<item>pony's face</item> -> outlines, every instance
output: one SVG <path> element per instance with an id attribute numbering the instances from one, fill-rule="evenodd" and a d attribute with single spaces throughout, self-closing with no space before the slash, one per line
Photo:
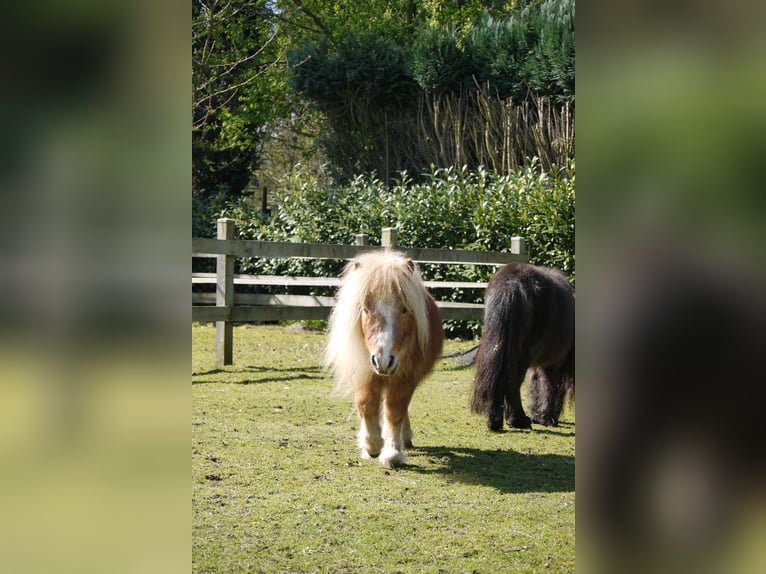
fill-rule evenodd
<path id="1" fill-rule="evenodd" d="M 361 317 L 361 326 L 373 371 L 377 374 L 383 376 L 389 376 L 394 374 L 399 366 L 400 362 L 410 343 L 412 338 L 416 336 L 416 328 L 414 316 L 401 296 L 394 295 L 378 298 L 368 295 L 365 299 Z"/>

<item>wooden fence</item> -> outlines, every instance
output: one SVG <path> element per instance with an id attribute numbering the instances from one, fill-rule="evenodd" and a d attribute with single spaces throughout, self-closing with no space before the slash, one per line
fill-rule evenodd
<path id="1" fill-rule="evenodd" d="M 235 293 L 235 285 L 298 287 L 339 287 L 340 279 L 336 277 L 307 277 L 234 274 L 234 259 L 239 257 L 331 259 L 351 259 L 363 252 L 383 248 L 397 248 L 419 263 L 488 265 L 499 266 L 512 262 L 527 262 L 527 254 L 523 238 L 513 238 L 510 253 L 420 248 L 401 248 L 396 246 L 396 229 L 387 227 L 382 230 L 381 246 L 370 246 L 366 235 L 357 235 L 355 245 L 350 245 L 234 240 L 234 219 L 222 218 L 217 221 L 217 238 L 192 238 L 192 257 L 213 257 L 217 258 L 216 273 L 192 273 L 192 284 L 215 284 L 215 293 L 192 293 L 192 322 L 216 322 L 216 362 L 220 365 L 233 364 L 233 322 L 248 322 L 327 319 L 335 302 L 334 297 L 310 295 Z M 438 293 L 434 293 L 443 319 L 466 320 L 482 320 L 484 305 L 477 303 L 464 303 L 439 300 Z M 485 289 L 487 284 L 479 282 L 425 281 L 430 291 L 444 289 Z"/>

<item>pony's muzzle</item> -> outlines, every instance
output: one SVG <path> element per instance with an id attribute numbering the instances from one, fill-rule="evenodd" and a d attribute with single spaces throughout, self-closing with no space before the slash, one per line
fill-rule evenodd
<path id="1" fill-rule="evenodd" d="M 383 376 L 389 376 L 395 373 L 398 366 L 398 363 L 394 355 L 389 355 L 385 360 L 383 357 L 373 353 L 370 358 L 372 367 L 376 374 Z"/>

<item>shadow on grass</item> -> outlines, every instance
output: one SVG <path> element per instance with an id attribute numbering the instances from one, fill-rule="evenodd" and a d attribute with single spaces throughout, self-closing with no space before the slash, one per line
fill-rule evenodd
<path id="1" fill-rule="evenodd" d="M 561 422 L 556 426 L 546 427 L 533 423 L 533 432 L 537 434 L 543 434 L 566 437 L 575 437 L 575 426 L 573 423 Z M 510 432 L 505 430 L 502 432 Z"/>
<path id="2" fill-rule="evenodd" d="M 509 450 L 485 450 L 473 448 L 451 447 L 415 447 L 410 452 L 415 455 L 428 457 L 428 466 L 406 465 L 406 469 L 420 474 L 443 475 L 448 482 L 452 480 L 470 484 L 475 484 L 493 487 L 504 493 L 541 492 L 570 492 L 575 490 L 575 458 L 570 456 L 547 454 L 527 454 Z"/>
<path id="3" fill-rule="evenodd" d="M 305 380 L 321 380 L 325 378 L 321 367 L 317 366 L 282 368 L 248 366 L 231 370 L 217 368 L 192 374 L 193 377 L 220 374 L 226 374 L 226 376 L 207 379 L 193 379 L 191 384 L 229 383 L 246 385 L 251 384 Z M 256 378 L 248 377 L 249 373 L 263 374 L 263 377 Z"/>
<path id="4" fill-rule="evenodd" d="M 475 360 L 478 350 L 478 345 L 477 345 L 469 349 L 448 354 L 441 357 L 441 368 L 446 371 L 459 371 L 471 369 L 475 366 Z"/>
<path id="5" fill-rule="evenodd" d="M 469 370 L 475 367 L 472 365 L 461 365 L 450 359 L 444 359 L 440 367 L 440 370 L 446 372 L 460 372 Z"/>

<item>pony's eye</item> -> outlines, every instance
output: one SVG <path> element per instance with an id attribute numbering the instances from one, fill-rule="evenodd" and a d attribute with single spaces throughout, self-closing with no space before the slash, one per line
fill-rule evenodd
<path id="1" fill-rule="evenodd" d="M 364 314 L 368 314 L 369 312 L 367 308 L 366 307 L 362 309 L 362 310 Z"/>

